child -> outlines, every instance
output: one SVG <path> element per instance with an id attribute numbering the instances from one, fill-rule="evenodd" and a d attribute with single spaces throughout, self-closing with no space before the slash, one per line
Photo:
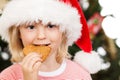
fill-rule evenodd
<path id="1" fill-rule="evenodd" d="M 92 48 L 91 49 L 91 45 L 87 27 L 85 19 L 78 2 L 76 1 L 78 0 L 11 0 L 6 6 L 0 19 L 0 33 L 3 39 L 4 39 L 9 42 L 9 47 L 12 57 L 12 59 L 11 59 L 14 64 L 1 72 L 0 76 L 0 80 L 91 80 L 91 77 L 88 71 L 81 66 L 81 65 L 74 62 L 68 59 L 70 58 L 68 52 L 67 53 L 68 46 L 72 45 L 75 42 L 78 46 L 79 47 L 86 52 L 90 52 Z M 31 44 L 37 46 L 48 46 L 51 48 L 51 52 L 47 58 L 44 62 L 42 62 L 41 55 L 36 52 L 33 52 L 29 53 L 26 57 L 23 53 L 23 48 Z"/>

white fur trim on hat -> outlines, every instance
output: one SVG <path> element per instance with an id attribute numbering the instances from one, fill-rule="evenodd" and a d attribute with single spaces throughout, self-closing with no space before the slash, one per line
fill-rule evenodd
<path id="1" fill-rule="evenodd" d="M 69 5 L 64 3 L 57 0 L 11 0 L 6 6 L 1 17 L 0 18 L 0 34 L 4 40 L 10 41 L 9 40 L 8 28 L 14 25 L 18 26 L 19 25 L 27 23 L 31 23 L 35 21 L 38 22 L 40 20 L 45 24 L 49 22 L 52 22 L 50 23 L 55 24 L 60 25 L 60 29 L 67 32 L 67 36 L 68 40 L 67 44 L 70 45 L 75 41 L 81 36 L 81 32 L 80 32 L 82 25 L 80 22 L 80 15 L 79 15 L 77 10 Z"/>
<path id="2" fill-rule="evenodd" d="M 74 59 L 74 61 L 78 63 L 82 66 L 87 70 L 89 71 L 87 72 L 91 72 L 89 73 L 94 74 L 101 70 L 103 61 L 102 58 L 100 58 L 99 54 L 94 51 L 91 51 L 91 53 L 87 53 L 83 51 L 80 51 L 76 53 Z"/>

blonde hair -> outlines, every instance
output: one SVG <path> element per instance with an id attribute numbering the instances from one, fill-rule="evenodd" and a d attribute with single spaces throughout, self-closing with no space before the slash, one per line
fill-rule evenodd
<path id="1" fill-rule="evenodd" d="M 14 62 L 20 62 L 22 60 L 24 56 L 22 52 L 23 46 L 22 42 L 19 36 L 20 35 L 18 27 L 14 26 L 10 27 L 8 31 L 9 33 L 9 39 L 10 37 L 9 42 L 9 49 L 12 56 L 11 57 L 11 61 Z"/>
<path id="2" fill-rule="evenodd" d="M 22 42 L 20 38 L 19 25 L 18 27 L 14 26 L 13 26 L 9 28 L 8 33 L 9 31 L 9 37 L 10 35 L 9 39 L 10 37 L 9 45 L 9 49 L 12 56 L 11 57 L 11 61 L 14 62 L 20 62 L 24 57 L 23 51 L 22 51 L 24 46 L 23 46 Z M 63 39 L 61 44 L 57 52 L 57 54 L 56 59 L 58 63 L 61 63 L 64 58 L 70 58 L 70 55 L 68 53 L 68 46 L 66 44 L 67 39 L 66 35 L 65 37 L 66 33 L 65 31 L 62 36 L 63 36 Z"/>

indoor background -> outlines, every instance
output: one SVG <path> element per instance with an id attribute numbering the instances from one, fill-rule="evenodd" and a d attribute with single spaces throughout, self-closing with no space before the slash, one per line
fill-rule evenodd
<path id="1" fill-rule="evenodd" d="M 93 50 L 97 51 L 100 57 L 103 59 L 101 69 L 100 71 L 92 75 L 93 80 L 120 80 L 120 33 L 119 29 L 120 25 L 120 1 L 118 0 L 79 0 L 79 4 L 80 3 L 85 15 L 88 25 L 91 39 L 93 47 Z M 10 58 L 11 56 L 8 49 L 8 45 L 5 41 L 0 38 L 0 70 L 1 71 L 12 64 L 10 61 Z M 73 46 L 69 47 L 69 52 L 73 57 L 78 50 L 79 52 L 79 49 L 74 43 Z M 0 15 L 2 15 L 2 11 L 5 5 L 9 0 L 0 0 Z"/>

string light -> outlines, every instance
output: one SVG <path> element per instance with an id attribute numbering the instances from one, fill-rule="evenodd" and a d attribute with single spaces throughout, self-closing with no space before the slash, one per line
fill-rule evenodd
<path id="1" fill-rule="evenodd" d="M 102 26 L 104 31 L 107 36 L 113 39 L 120 39 L 120 33 L 119 29 L 120 25 L 120 14 L 119 16 L 120 12 L 120 4 L 119 0 L 99 0 L 99 4 L 101 5 L 102 9 L 100 14 L 105 17 L 102 23 Z M 117 44 L 119 48 L 120 47 L 120 43 L 119 45 L 117 40 L 116 43 L 117 41 L 116 46 Z"/>

